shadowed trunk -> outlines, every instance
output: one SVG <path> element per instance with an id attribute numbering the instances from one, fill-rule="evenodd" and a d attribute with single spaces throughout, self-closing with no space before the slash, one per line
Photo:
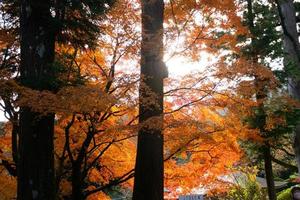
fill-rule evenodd
<path id="1" fill-rule="evenodd" d="M 19 158 L 17 170 L 18 170 L 18 200 L 29 200 L 33 199 L 44 200 L 51 200 L 55 199 L 54 163 L 53 148 L 54 114 L 44 114 L 33 112 L 28 107 L 20 107 L 19 138 Z M 51 82 L 54 78 L 52 66 L 54 59 L 54 52 L 55 32 L 50 10 L 50 0 L 46 1 L 31 0 L 21 0 L 20 24 L 21 40 L 21 62 L 20 69 L 21 73 L 20 77 L 22 85 L 38 90 L 53 90 Z"/>
<path id="2" fill-rule="evenodd" d="M 264 148 L 263 157 L 264 155 L 264 161 L 265 171 L 266 179 L 267 183 L 268 191 L 269 200 L 276 200 L 276 192 L 275 188 L 273 172 L 272 167 L 272 159 L 271 154 L 270 147 L 267 143 Z"/>
<path id="3" fill-rule="evenodd" d="M 276 0 L 277 5 L 283 31 L 283 36 L 284 50 L 286 54 L 284 61 L 284 65 L 287 71 L 291 70 L 291 68 L 295 69 L 298 72 L 295 74 L 299 74 L 300 70 L 300 47 L 298 37 L 296 19 L 296 14 L 294 5 L 293 0 Z M 300 86 L 299 77 L 294 76 L 290 72 L 289 77 L 289 93 L 296 99 L 300 100 Z M 300 125 L 298 125 L 295 130 L 294 145 L 295 154 L 298 167 L 298 171 L 300 172 Z"/>
<path id="4" fill-rule="evenodd" d="M 81 171 L 80 166 L 77 165 L 79 164 L 73 164 L 72 171 L 72 200 L 82 200 L 84 199 L 83 194 L 83 184 Z"/>
<path id="5" fill-rule="evenodd" d="M 23 107 L 20 114 L 20 124 L 21 130 L 19 140 L 19 150 L 20 156 L 19 163 L 17 168 L 18 172 L 18 199 L 22 200 L 39 199 L 54 199 L 55 192 L 54 181 L 54 170 L 53 147 L 54 115 L 52 115 L 41 117 L 39 113 L 34 113 Z"/>
<path id="6" fill-rule="evenodd" d="M 139 94 L 139 99 L 140 103 L 139 108 L 140 115 L 139 118 L 139 122 L 142 126 L 139 132 L 138 139 L 137 155 L 136 159 L 135 174 L 133 197 L 134 200 L 162 200 L 163 198 L 163 143 L 162 127 L 163 121 L 163 80 L 167 75 L 167 71 L 164 63 L 163 62 L 163 17 L 164 5 L 163 0 L 142 0 L 142 33 L 141 56 L 141 78 Z M 154 120 L 150 122 L 150 124 L 148 120 Z"/>

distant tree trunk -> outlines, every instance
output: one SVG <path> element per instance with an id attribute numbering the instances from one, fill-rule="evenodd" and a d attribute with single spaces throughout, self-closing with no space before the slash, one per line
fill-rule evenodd
<path id="1" fill-rule="evenodd" d="M 294 5 L 293 0 L 276 0 L 277 5 L 283 31 L 284 50 L 286 54 L 284 64 L 287 69 L 293 67 L 300 72 L 300 47 L 298 37 L 297 27 L 296 20 L 296 14 Z M 292 96 L 300 101 L 300 84 L 299 77 L 293 77 L 293 75 L 290 75 L 289 80 L 289 91 Z M 298 168 L 298 172 L 300 172 L 300 125 L 297 125 L 295 132 L 294 143 L 294 147 Z"/>
<path id="2" fill-rule="evenodd" d="M 53 150 L 54 114 L 41 115 L 41 113 L 32 112 L 29 107 L 20 107 L 19 138 L 19 158 L 17 170 L 18 170 L 18 190 L 17 195 L 19 200 L 29 200 L 33 199 L 42 200 L 51 200 L 55 199 L 54 159 Z M 41 1 L 37 0 L 21 0 L 20 23 L 21 61 L 20 70 L 21 72 L 20 77 L 22 85 L 38 90 L 52 90 L 51 81 L 53 78 L 52 66 L 54 59 L 55 32 L 50 11 L 50 0 Z"/>
<path id="3" fill-rule="evenodd" d="M 164 176 L 163 157 L 163 137 L 162 133 L 163 117 L 163 80 L 167 75 L 167 71 L 164 63 L 163 62 L 163 20 L 164 4 L 163 0 L 142 0 L 142 33 L 141 56 L 141 77 L 139 95 L 139 102 L 140 100 L 139 110 L 140 114 L 139 119 L 139 123 L 143 126 L 140 131 L 139 130 L 137 153 L 135 169 L 135 175 L 133 197 L 134 200 L 163 200 L 163 180 Z M 155 121 L 151 123 L 148 123 L 150 118 Z"/>
<path id="4" fill-rule="evenodd" d="M 265 131 L 266 119 L 266 115 L 264 109 L 264 105 L 263 103 L 267 96 L 267 92 L 265 88 L 265 80 L 257 76 L 255 76 L 255 80 L 256 97 L 257 101 L 259 104 L 258 109 L 259 113 L 257 117 L 259 121 L 257 125 L 260 130 L 260 133 L 263 135 Z M 263 147 L 264 151 L 263 154 L 264 162 L 266 177 L 269 200 L 276 200 L 276 195 L 275 186 L 272 167 L 272 160 L 270 146 L 267 142 Z M 250 51 L 250 55 L 249 59 L 256 65 L 258 65 L 258 58 L 259 54 L 258 53 L 259 51 L 255 45 L 254 46 L 256 40 L 254 19 L 253 4 L 252 0 L 247 0 L 247 5 L 248 13 L 247 17 L 249 29 L 251 33 L 252 37 L 252 46 Z"/>
<path id="5" fill-rule="evenodd" d="M 263 153 L 264 157 L 265 173 L 268 188 L 268 192 L 269 200 L 276 200 L 276 192 L 275 188 L 273 172 L 272 167 L 272 159 L 271 154 L 270 147 L 267 143 L 264 148 L 264 152 Z"/>

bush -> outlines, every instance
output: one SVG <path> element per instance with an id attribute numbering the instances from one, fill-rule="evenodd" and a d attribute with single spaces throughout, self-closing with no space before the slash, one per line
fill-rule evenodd
<path id="1" fill-rule="evenodd" d="M 290 200 L 291 198 L 291 189 L 293 188 L 289 188 L 287 189 L 286 189 L 280 192 L 277 197 L 277 200 Z"/>
<path id="2" fill-rule="evenodd" d="M 266 194 L 264 190 L 255 182 L 247 183 L 247 184 L 245 188 L 240 186 L 235 186 L 230 190 L 228 194 L 225 198 L 227 200 L 234 200 L 232 199 L 239 200 L 266 200 Z"/>
<path id="3" fill-rule="evenodd" d="M 266 191 L 260 187 L 260 186 L 256 181 L 256 173 L 251 173 L 248 172 L 244 173 L 244 178 L 242 182 L 236 181 L 238 182 L 234 185 L 232 187 L 229 191 L 224 199 L 225 200 L 267 200 L 267 191 Z"/>

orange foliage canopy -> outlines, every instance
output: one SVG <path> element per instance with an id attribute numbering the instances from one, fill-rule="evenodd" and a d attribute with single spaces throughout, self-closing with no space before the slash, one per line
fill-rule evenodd
<path id="1" fill-rule="evenodd" d="M 16 107 L 20 105 L 30 107 L 35 111 L 42 113 L 56 112 L 55 143 L 56 167 L 60 197 L 67 196 L 71 193 L 70 171 L 75 161 L 79 159 L 82 151 L 85 153 L 81 163 L 82 171 L 85 175 L 84 181 L 88 186 L 84 192 L 90 192 L 100 188 L 96 193 L 91 193 L 88 199 L 109 199 L 108 195 L 104 193 L 101 187 L 109 184 L 116 180 L 120 181 L 121 187 L 128 188 L 132 187 L 132 178 L 135 159 L 136 136 L 140 127 L 137 123 L 137 109 L 138 97 L 137 92 L 139 76 L 136 69 L 139 58 L 140 26 L 139 7 L 138 1 L 117 1 L 116 6 L 107 14 L 99 25 L 103 30 L 99 39 L 99 48 L 81 50 L 65 45 L 56 45 L 56 60 L 67 66 L 67 73 L 61 73 L 59 79 L 66 84 L 56 94 L 46 91 L 39 92 L 19 86 L 14 82 L 1 75 L 1 95 L 12 91 L 20 97 L 13 103 Z M 164 128 L 165 148 L 165 186 L 173 195 L 177 193 L 185 193 L 200 186 L 210 189 L 220 181 L 217 177 L 231 172 L 232 166 L 237 164 L 243 155 L 238 144 L 239 139 L 260 139 L 257 135 L 257 130 L 250 130 L 241 123 L 240 116 L 245 114 L 249 105 L 254 105 L 250 100 L 237 98 L 232 90 L 225 90 L 216 79 L 209 77 L 215 69 L 211 67 L 210 71 L 186 76 L 179 79 L 166 79 Z M 235 52 L 239 51 L 236 40 L 236 35 L 247 34 L 246 30 L 237 14 L 238 9 L 233 0 L 220 0 L 216 1 L 204 0 L 171 0 L 166 3 L 165 14 L 165 49 L 169 59 L 178 56 L 184 56 L 188 59 L 196 61 L 200 59 L 200 51 L 206 51 L 218 56 L 222 48 L 226 47 Z M 217 65 L 222 67 L 214 76 L 224 77 L 235 76 L 233 69 L 243 73 L 245 61 L 241 60 L 229 68 L 221 61 Z M 10 133 L 8 133 L 0 138 L 0 158 L 11 161 Z M 11 182 L 5 182 L 8 176 L 2 170 L 0 178 L 0 183 L 8 183 L 4 196 L 9 197 L 14 196 L 15 189 L 13 177 Z M 153 119 L 140 126 L 152 126 L 159 122 Z M 73 84 L 79 76 L 84 80 L 84 84 Z M 222 35 L 216 35 L 219 30 L 227 30 Z M 256 72 L 262 74 L 269 75 L 269 71 Z"/>

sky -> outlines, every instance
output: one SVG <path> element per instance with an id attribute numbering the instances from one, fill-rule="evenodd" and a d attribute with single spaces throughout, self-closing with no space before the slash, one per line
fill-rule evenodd
<path id="1" fill-rule="evenodd" d="M 4 121 L 8 121 L 7 120 L 4 116 L 4 114 L 2 110 L 0 110 L 0 122 Z"/>
<path id="2" fill-rule="evenodd" d="M 182 57 L 177 57 L 173 58 L 168 61 L 166 61 L 166 64 L 168 68 L 169 73 L 169 77 L 173 78 L 177 78 L 178 76 L 182 76 L 186 75 L 195 71 L 201 71 L 205 69 L 211 65 L 216 62 L 216 59 L 212 59 L 210 54 L 209 54 L 205 52 L 201 52 L 200 54 L 200 58 L 199 62 L 193 62 L 189 61 L 185 58 L 181 56 Z"/>

